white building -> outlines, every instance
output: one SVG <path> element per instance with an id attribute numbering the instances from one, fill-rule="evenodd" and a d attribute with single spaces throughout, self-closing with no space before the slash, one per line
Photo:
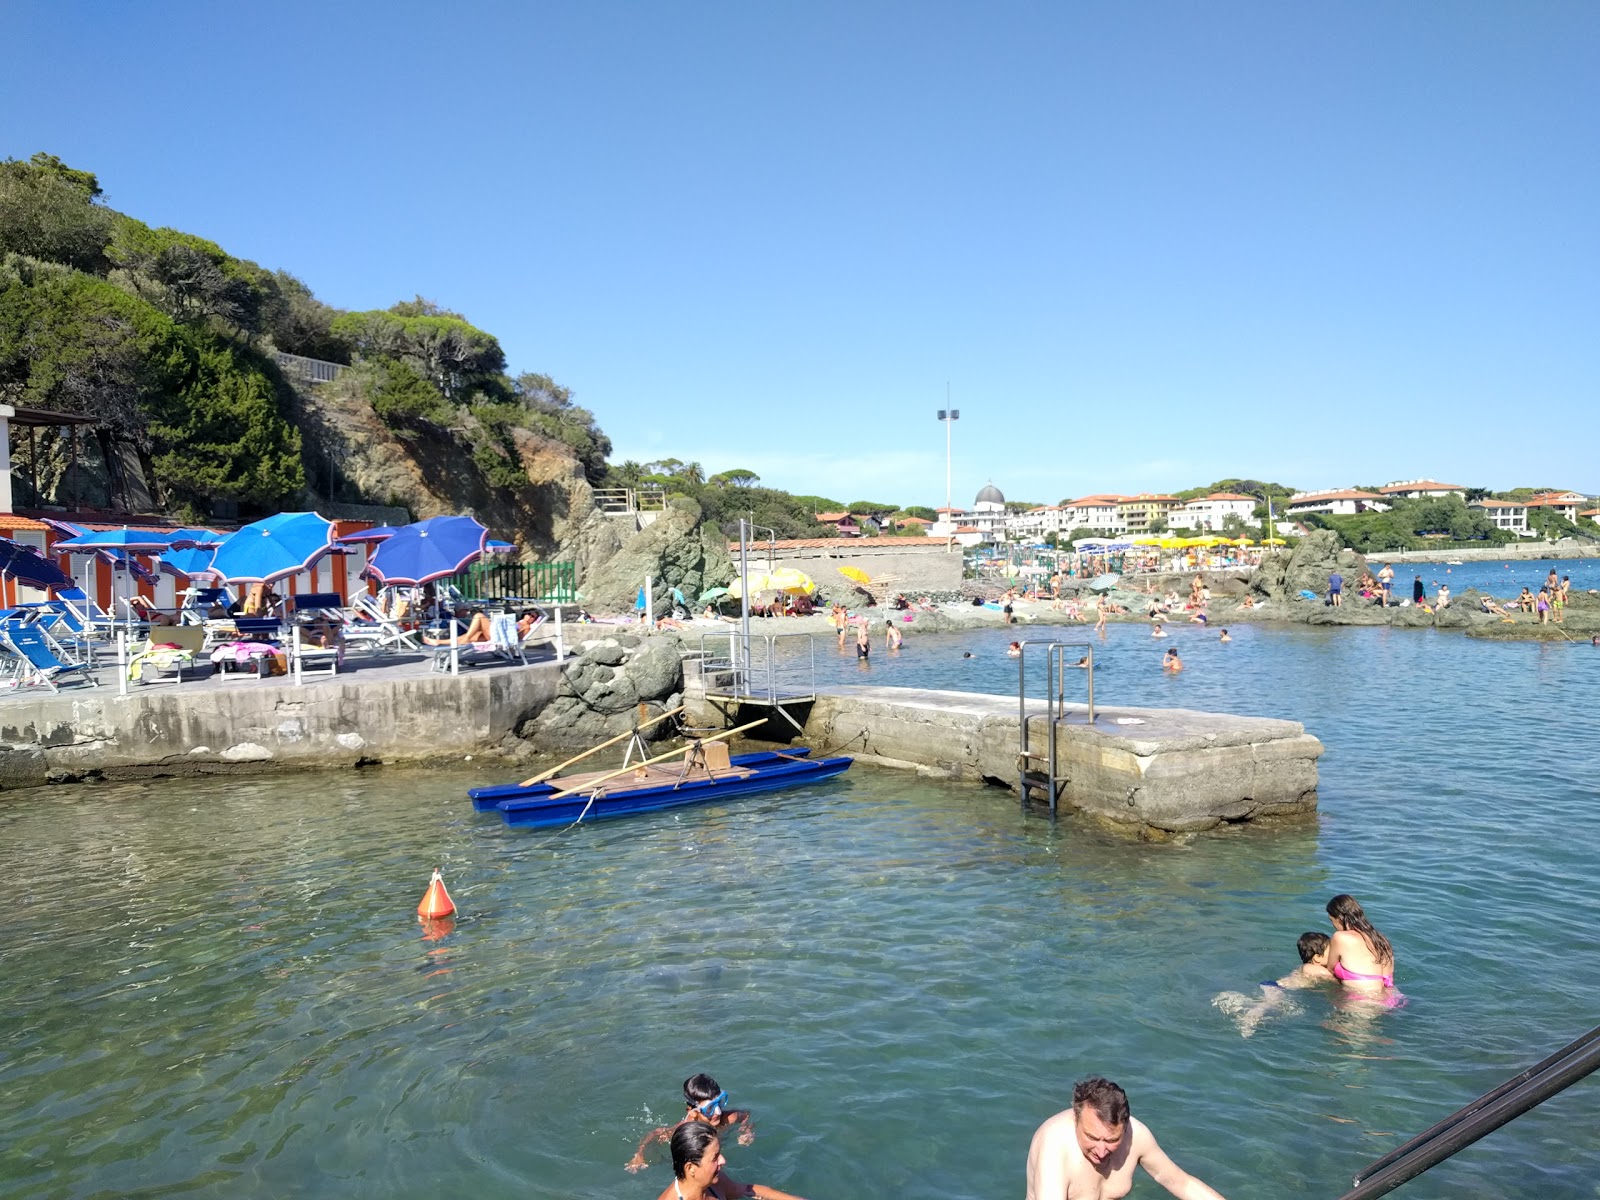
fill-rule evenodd
<path id="1" fill-rule="evenodd" d="M 1480 511 L 1493 522 L 1496 528 L 1508 531 L 1521 536 L 1530 536 L 1532 532 L 1527 525 L 1527 505 L 1523 503 L 1490 499 L 1482 499 L 1468 503 L 1468 509 Z"/>
<path id="2" fill-rule="evenodd" d="M 1006 512 L 1003 494 L 990 482 L 980 490 L 971 509 L 940 508 L 935 510 L 939 517 L 927 530 L 929 536 L 954 539 L 963 546 L 969 547 L 987 542 L 995 542 L 1003 539 L 1006 522 Z"/>
<path id="3" fill-rule="evenodd" d="M 1068 531 L 1080 528 L 1092 529 L 1098 533 L 1113 534 L 1126 532 L 1128 527 L 1120 506 L 1129 498 L 1116 494 L 1098 494 L 1083 497 L 1063 506 L 1065 525 Z"/>
<path id="4" fill-rule="evenodd" d="M 1379 489 L 1380 495 L 1389 499 L 1402 498 L 1434 498 L 1452 495 L 1457 495 L 1465 498 L 1467 488 L 1460 485 L 1444 483 L 1429 479 L 1406 481 L 1396 481 Z"/>
<path id="5" fill-rule="evenodd" d="M 1354 515 L 1368 511 L 1381 512 L 1388 511 L 1391 506 L 1380 494 L 1351 489 L 1301 493 L 1291 496 L 1284 510 L 1285 515 L 1292 518 L 1312 514 L 1343 515 Z"/>
<path id="6" fill-rule="evenodd" d="M 1541 493 L 1534 496 L 1526 503 L 1529 508 L 1541 508 L 1550 510 L 1570 521 L 1576 521 L 1579 508 L 1588 503 L 1588 497 L 1580 493 L 1567 491 Z"/>
<path id="7" fill-rule="evenodd" d="M 1059 534 L 1069 531 L 1072 527 L 1067 521 L 1067 510 L 1063 505 L 1039 506 L 1028 511 L 1011 515 L 1006 518 L 1005 527 L 1008 535 L 1019 540 L 1042 539 L 1052 533 Z"/>
<path id="8" fill-rule="evenodd" d="M 1247 524 L 1252 522 L 1252 514 L 1258 502 L 1255 497 L 1239 494 L 1219 492 L 1187 502 L 1183 507 L 1168 514 L 1167 521 L 1170 528 L 1219 532 L 1229 515 L 1238 517 Z"/>

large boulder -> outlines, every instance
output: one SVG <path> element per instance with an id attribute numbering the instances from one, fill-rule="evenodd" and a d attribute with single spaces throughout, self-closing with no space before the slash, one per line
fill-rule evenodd
<path id="1" fill-rule="evenodd" d="M 635 532 L 621 534 L 615 551 L 601 561 L 593 551 L 594 530 L 583 530 L 591 539 L 579 561 L 580 586 L 585 605 L 602 612 L 633 612 L 637 593 L 646 578 L 651 579 L 655 610 L 659 615 L 671 610 L 673 588 L 677 587 L 691 606 L 705 589 L 728 584 L 734 572 L 723 535 L 713 526 L 703 528 L 695 510 L 671 507 L 651 524 Z"/>
<path id="2" fill-rule="evenodd" d="M 681 651 L 676 641 L 667 638 L 645 641 L 629 635 L 582 642 L 577 654 L 563 668 L 560 688 L 554 700 L 518 730 L 519 736 L 542 750 L 577 750 L 630 730 L 637 723 L 640 703 L 649 704 L 655 712 L 664 711 L 682 691 Z M 657 735 L 666 733 L 668 722 L 652 731 Z"/>
<path id="3" fill-rule="evenodd" d="M 1323 596 L 1327 592 L 1329 576 L 1336 570 L 1345 578 L 1347 600 L 1362 572 L 1368 569 L 1366 559 L 1357 552 L 1343 547 L 1338 534 L 1331 530 L 1314 530 L 1307 534 L 1291 551 L 1265 554 L 1251 585 L 1257 593 L 1273 598 L 1296 598 L 1303 589 Z"/>

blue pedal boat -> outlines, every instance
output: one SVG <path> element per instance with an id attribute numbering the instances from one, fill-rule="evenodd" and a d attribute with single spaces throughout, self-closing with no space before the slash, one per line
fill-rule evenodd
<path id="1" fill-rule="evenodd" d="M 472 788 L 469 793 L 477 811 L 498 811 L 507 825 L 533 828 L 557 826 L 663 810 L 732 797 L 791 788 L 830 778 L 847 770 L 854 760 L 846 756 L 812 759 L 805 748 L 788 751 L 765 751 L 735 756 L 723 762 L 696 760 L 687 754 L 683 761 L 636 769 L 617 776 L 613 771 L 565 777 L 526 786 L 514 784 Z M 586 781 L 605 779 L 590 787 Z"/>

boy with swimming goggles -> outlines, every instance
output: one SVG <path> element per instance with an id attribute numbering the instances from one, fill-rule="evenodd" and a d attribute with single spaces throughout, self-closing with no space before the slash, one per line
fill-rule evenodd
<path id="1" fill-rule="evenodd" d="M 667 1142 L 678 1127 L 690 1121 L 702 1122 L 719 1131 L 734 1125 L 740 1126 L 737 1138 L 738 1145 L 751 1145 L 755 1136 L 749 1111 L 730 1108 L 726 1091 L 709 1075 L 702 1073 L 690 1077 L 683 1084 L 686 1107 L 685 1116 L 675 1125 L 658 1127 L 645 1137 L 625 1168 L 630 1172 L 637 1172 L 647 1165 L 644 1153 L 655 1142 Z"/>

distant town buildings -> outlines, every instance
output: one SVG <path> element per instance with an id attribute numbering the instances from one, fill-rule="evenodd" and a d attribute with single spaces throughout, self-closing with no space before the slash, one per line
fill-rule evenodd
<path id="1" fill-rule="evenodd" d="M 1011 513 L 1000 490 L 991 482 L 979 491 L 970 508 L 938 508 L 934 522 L 915 517 L 897 517 L 891 522 L 909 533 L 921 528 L 928 536 L 952 540 L 966 547 L 1005 541 L 1042 541 L 1053 536 L 1059 541 L 1084 531 L 1101 537 L 1136 536 L 1168 530 L 1181 534 L 1221 534 L 1232 516 L 1254 529 L 1262 501 L 1253 495 L 1220 491 L 1186 501 L 1167 494 L 1100 493 Z M 1392 482 L 1374 491 L 1352 488 L 1299 492 L 1276 504 L 1275 516 L 1283 519 L 1274 532 L 1305 532 L 1296 519 L 1315 514 L 1343 516 L 1390 511 L 1398 500 L 1467 497 L 1468 487 L 1425 478 Z M 1478 499 L 1467 504 L 1496 527 L 1519 536 L 1534 536 L 1528 517 L 1535 508 L 1554 512 L 1570 520 L 1600 518 L 1591 498 L 1574 490 L 1540 493 L 1525 501 Z M 816 514 L 818 521 L 831 526 L 840 537 L 872 536 L 888 523 L 887 514 L 867 515 L 837 512 Z"/>

